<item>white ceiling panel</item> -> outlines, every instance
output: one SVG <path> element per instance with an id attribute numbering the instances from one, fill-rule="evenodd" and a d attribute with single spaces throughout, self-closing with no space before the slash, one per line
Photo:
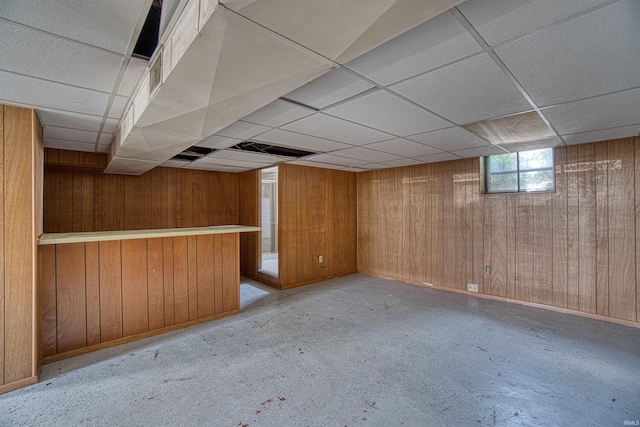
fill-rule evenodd
<path id="1" fill-rule="evenodd" d="M 607 0 L 510 0 L 506 2 L 502 0 L 468 0 L 456 6 L 489 45 L 493 45 L 508 40 L 517 36 L 537 29 L 602 3 Z"/>
<path id="2" fill-rule="evenodd" d="M 278 127 L 294 121 L 312 114 L 316 111 L 302 107 L 284 100 L 279 99 L 243 118 L 243 121 L 274 127 Z"/>
<path id="3" fill-rule="evenodd" d="M 472 148 L 476 148 L 490 145 L 489 142 L 462 129 L 457 127 L 455 128 L 450 128 L 427 133 L 412 136 L 408 138 L 417 142 L 445 151 L 452 151 Z"/>
<path id="4" fill-rule="evenodd" d="M 246 161 L 246 162 L 263 163 L 273 164 L 283 160 L 276 156 L 270 155 L 231 149 L 225 150 L 217 151 L 209 155 L 205 158 L 212 162 L 217 160 L 212 159 L 224 159 Z"/>
<path id="5" fill-rule="evenodd" d="M 378 91 L 328 109 L 324 113 L 367 126 L 399 136 L 405 136 L 450 127 L 450 123 L 399 97 L 385 91 Z"/>
<path id="6" fill-rule="evenodd" d="M 405 158 L 397 160 L 389 161 L 384 162 L 384 164 L 394 167 L 398 167 L 411 166 L 421 164 L 423 163 L 415 159 Z"/>
<path id="7" fill-rule="evenodd" d="M 321 154 L 317 155 L 311 156 L 304 160 L 314 161 L 313 162 L 330 164 L 344 166 L 354 166 L 356 167 L 369 162 L 361 160 L 354 159 L 337 156 L 329 154 Z"/>
<path id="8" fill-rule="evenodd" d="M 47 80 L 68 84 L 110 93 L 113 89 L 123 58 L 119 55 L 55 36 L 48 35 L 39 31 L 5 21 L 0 20 L 0 40 L 10 46 L 20 46 L 20 49 L 3 49 L 0 58 L 0 69 Z"/>
<path id="9" fill-rule="evenodd" d="M 487 54 L 483 53 L 392 86 L 392 90 L 445 117 L 459 124 L 463 124 L 520 112 L 531 109 L 530 105 L 518 90 L 491 58 Z"/>
<path id="10" fill-rule="evenodd" d="M 121 119 L 123 115 L 129 99 L 128 97 L 119 96 L 115 96 L 111 107 L 108 116 L 110 118 Z"/>
<path id="11" fill-rule="evenodd" d="M 103 132 L 110 133 L 115 133 L 117 130 L 119 123 L 119 119 L 107 118 L 104 125 L 103 130 Z"/>
<path id="12" fill-rule="evenodd" d="M 569 134 L 632 125 L 640 122 L 640 88 L 560 105 L 543 110 L 544 114 L 560 134 Z"/>
<path id="13" fill-rule="evenodd" d="M 98 131 L 103 118 L 100 116 L 94 116 L 49 109 L 38 109 L 39 114 L 43 127 L 52 126 L 70 128 L 91 131 Z"/>
<path id="14" fill-rule="evenodd" d="M 264 167 L 273 164 L 273 163 L 254 162 L 248 161 L 229 159 L 222 158 L 204 157 L 206 158 L 199 159 L 192 162 L 190 166 L 195 167 L 195 166 L 207 164 L 240 168 L 247 168 L 251 169 Z"/>
<path id="15" fill-rule="evenodd" d="M 361 145 L 390 139 L 394 136 L 385 133 L 319 113 L 304 118 L 283 127 L 283 129 L 323 138 L 354 145 Z"/>
<path id="16" fill-rule="evenodd" d="M 365 147 L 381 151 L 394 154 L 405 157 L 413 157 L 438 153 L 442 151 L 413 141 L 399 138 L 391 140 L 380 142 L 368 145 Z"/>
<path id="17" fill-rule="evenodd" d="M 216 135 L 220 136 L 246 140 L 267 131 L 272 128 L 266 126 L 249 123 L 242 121 L 238 121 L 216 133 Z"/>
<path id="18" fill-rule="evenodd" d="M 563 145 L 562 141 L 556 137 L 552 137 L 535 141 L 529 141 L 525 142 L 504 144 L 500 144 L 500 146 L 508 151 L 513 152 L 533 150 L 553 147 Z"/>
<path id="19" fill-rule="evenodd" d="M 479 157 L 506 153 L 507 151 L 499 146 L 492 145 L 492 146 L 473 148 L 455 151 L 456 152 L 451 153 L 464 158 L 474 158 Z"/>
<path id="20" fill-rule="evenodd" d="M 437 154 L 429 155 L 416 157 L 415 159 L 420 161 L 424 163 L 428 163 L 439 162 L 443 161 L 458 160 L 462 158 L 457 155 L 450 153 L 439 153 Z"/>
<path id="21" fill-rule="evenodd" d="M 95 143 L 98 136 L 97 132 L 88 131 L 73 129 L 57 127 L 48 126 L 44 128 L 44 138 L 49 138 L 54 139 L 88 143 Z"/>
<path id="22" fill-rule="evenodd" d="M 144 60 L 132 57 L 131 57 L 119 86 L 117 93 L 120 95 L 129 97 L 132 96 L 134 91 L 148 64 L 148 62 Z"/>
<path id="23" fill-rule="evenodd" d="M 95 148 L 95 143 L 86 143 L 74 141 L 62 140 L 55 139 L 51 138 L 44 138 L 44 146 L 48 148 L 55 148 L 59 149 L 80 151 L 89 152 L 93 152 Z"/>
<path id="24" fill-rule="evenodd" d="M 165 161 L 161 166 L 177 168 L 181 168 L 187 165 L 191 164 L 191 162 L 186 160 L 183 160 L 172 159 Z"/>
<path id="25" fill-rule="evenodd" d="M 145 0 L 119 0 L 97 1 L 58 0 L 52 2 L 35 0 L 3 0 L 0 10 L 0 17 L 58 35 L 119 53 L 124 54 L 132 37 L 134 28 L 140 14 L 146 17 L 147 10 L 141 11 Z"/>
<path id="26" fill-rule="evenodd" d="M 8 104 L 19 104 L 34 108 L 43 107 L 99 116 L 103 115 L 108 101 L 109 95 L 103 93 L 19 75 L 0 71 L 0 102 Z"/>
<path id="27" fill-rule="evenodd" d="M 110 144 L 100 144 L 102 145 L 98 145 L 96 152 L 101 153 L 106 153 L 108 150 L 110 146 Z"/>
<path id="28" fill-rule="evenodd" d="M 318 109 L 324 108 L 328 106 L 349 98 L 373 88 L 371 84 L 340 68 L 336 68 L 321 76 L 307 84 L 287 94 L 284 98 Z"/>
<path id="29" fill-rule="evenodd" d="M 102 145 L 110 145 L 111 141 L 112 143 L 113 137 L 115 135 L 108 133 L 103 133 L 100 135 L 99 142 L 99 146 Z"/>
<path id="30" fill-rule="evenodd" d="M 238 167 L 218 165 L 213 164 L 197 163 L 194 162 L 187 165 L 183 166 L 184 169 L 190 169 L 205 170 L 219 172 L 226 172 L 237 173 L 252 169 L 255 169 L 252 167 Z"/>
<path id="31" fill-rule="evenodd" d="M 632 137 L 640 135 L 640 124 L 635 125 L 596 131 L 564 135 L 563 138 L 568 145 L 572 145 L 593 142 L 623 138 Z"/>
<path id="32" fill-rule="evenodd" d="M 337 165 L 333 165 L 331 164 L 314 162 L 306 160 L 298 160 L 289 163 L 291 164 L 328 169 L 340 170 L 350 172 L 362 172 L 368 170 L 362 168 Z"/>
<path id="33" fill-rule="evenodd" d="M 346 67 L 381 85 L 388 85 L 438 67 L 480 51 L 481 47 L 456 19 L 448 11 L 395 38 L 346 64 Z"/>
<path id="34" fill-rule="evenodd" d="M 267 142 L 276 145 L 287 147 L 297 148 L 310 151 L 319 152 L 325 152 L 348 148 L 352 146 L 350 145 L 321 138 L 280 129 L 273 129 L 258 136 L 253 140 Z"/>
<path id="35" fill-rule="evenodd" d="M 365 148 L 359 147 L 349 148 L 349 149 L 332 152 L 331 154 L 349 158 L 371 162 L 382 162 L 386 161 L 397 160 L 402 157 L 393 154 L 372 150 Z"/>
<path id="36" fill-rule="evenodd" d="M 640 24 L 640 2 L 636 0 L 627 0 L 612 4 L 585 15 L 539 32 L 500 47 L 495 50 L 497 54 L 539 106 L 546 106 L 604 94 L 640 86 Z"/>
<path id="37" fill-rule="evenodd" d="M 196 144 L 196 146 L 214 149 L 223 149 L 228 148 L 243 142 L 243 140 L 239 139 L 218 136 L 216 135 L 212 135 L 209 137 L 204 139 Z"/>
<path id="38" fill-rule="evenodd" d="M 394 167 L 386 164 L 378 163 L 368 163 L 363 165 L 359 167 L 369 170 L 373 170 L 386 169 L 392 168 Z"/>

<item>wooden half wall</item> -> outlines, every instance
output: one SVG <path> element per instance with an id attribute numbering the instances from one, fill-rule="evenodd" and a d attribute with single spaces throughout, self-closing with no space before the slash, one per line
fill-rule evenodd
<path id="1" fill-rule="evenodd" d="M 0 207 L 0 250 L 2 254 L 0 265 L 0 394 L 35 382 L 39 371 L 40 355 L 40 323 L 39 319 L 40 303 L 37 276 L 37 263 L 36 238 L 42 231 L 43 130 L 34 110 L 0 105 Z"/>
<path id="2" fill-rule="evenodd" d="M 481 195 L 479 191 L 479 160 L 470 159 L 367 172 L 358 174 L 358 268 L 360 272 L 459 290 L 467 290 L 467 283 L 477 284 L 480 293 L 567 309 L 635 322 L 639 320 L 640 297 L 637 270 L 640 265 L 640 224 L 635 225 L 640 206 L 640 137 L 561 147 L 555 149 L 556 189 L 555 193 L 498 195 Z"/>
<path id="3" fill-rule="evenodd" d="M 284 289 L 356 272 L 357 197 L 356 192 L 357 185 L 356 174 L 351 172 L 286 164 L 281 164 L 279 170 L 279 286 Z M 324 262 L 318 261 L 321 255 Z"/>
<path id="4" fill-rule="evenodd" d="M 50 163 L 49 155 L 44 180 L 44 229 L 46 233 L 98 231 L 195 227 L 215 225 L 238 224 L 238 174 L 195 170 L 158 167 L 140 176 L 97 174 L 87 170 L 90 165 L 84 164 L 75 169 L 60 168 L 58 163 Z M 64 153 L 66 159 L 70 154 Z"/>

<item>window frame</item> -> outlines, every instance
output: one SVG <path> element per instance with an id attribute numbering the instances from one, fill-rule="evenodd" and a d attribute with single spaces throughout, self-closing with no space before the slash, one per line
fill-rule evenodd
<path id="1" fill-rule="evenodd" d="M 503 154 L 516 154 L 516 169 L 504 172 L 504 171 L 498 174 L 516 173 L 518 191 L 498 191 L 491 192 L 487 190 L 488 176 L 488 169 L 486 164 L 491 156 L 482 156 L 479 158 L 480 162 L 480 191 L 482 195 L 528 194 L 534 194 L 555 193 L 556 188 L 555 148 L 547 148 L 551 150 L 551 167 L 527 169 L 520 170 L 519 154 L 524 152 L 540 150 L 542 149 L 526 150 L 508 153 Z M 553 188 L 549 190 L 521 190 L 520 181 L 520 173 L 543 171 L 547 170 L 551 170 L 553 179 Z"/>

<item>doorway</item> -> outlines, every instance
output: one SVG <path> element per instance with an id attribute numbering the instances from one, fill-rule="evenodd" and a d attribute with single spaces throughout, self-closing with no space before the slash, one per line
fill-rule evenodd
<path id="1" fill-rule="evenodd" d="M 261 224 L 262 228 L 261 239 L 261 261 L 260 270 L 274 276 L 278 277 L 278 167 L 264 168 L 260 172 Z"/>

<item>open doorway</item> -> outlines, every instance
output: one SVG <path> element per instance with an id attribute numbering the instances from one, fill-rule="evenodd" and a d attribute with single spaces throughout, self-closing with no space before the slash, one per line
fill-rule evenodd
<path id="1" fill-rule="evenodd" d="M 260 171 L 261 211 L 262 240 L 261 241 L 261 263 L 260 270 L 274 276 L 278 277 L 278 167 L 264 168 Z"/>

